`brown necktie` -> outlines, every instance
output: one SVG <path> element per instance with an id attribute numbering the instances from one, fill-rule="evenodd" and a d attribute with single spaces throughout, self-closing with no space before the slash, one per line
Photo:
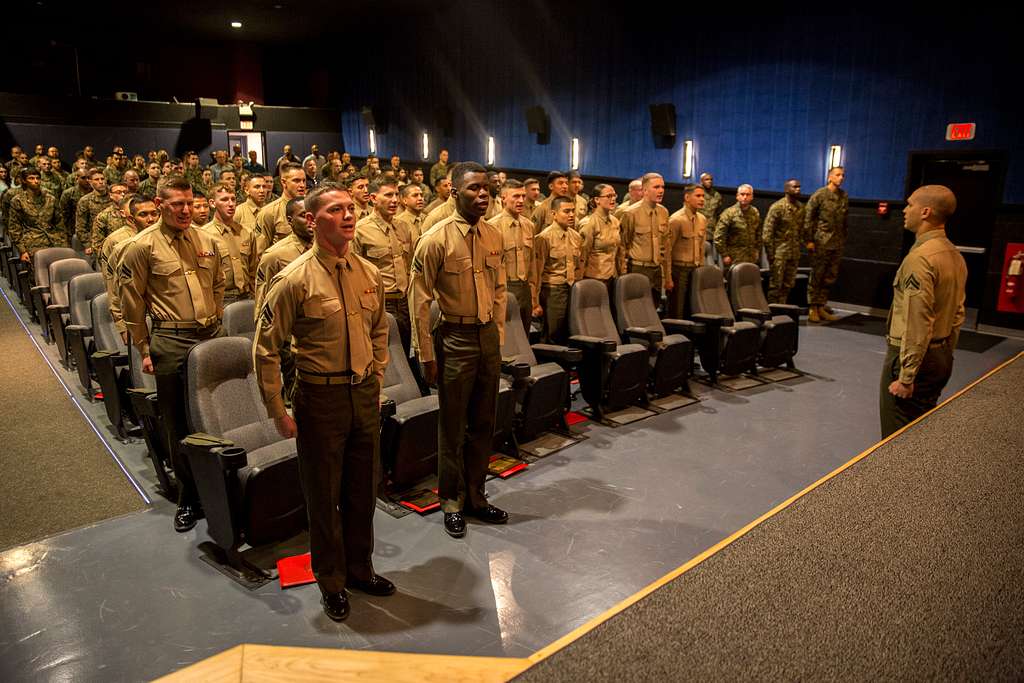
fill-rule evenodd
<path id="1" fill-rule="evenodd" d="M 512 224 L 512 228 L 515 239 L 516 251 L 516 258 L 515 271 L 517 280 L 526 280 L 525 267 L 525 262 L 521 256 L 524 245 L 521 232 L 521 227 L 517 218 Z"/>
<path id="2" fill-rule="evenodd" d="M 488 297 L 485 296 L 485 289 L 486 285 L 484 273 L 485 256 L 479 246 L 478 231 L 476 226 L 472 226 L 467 234 L 471 256 L 474 285 L 477 307 L 477 317 L 480 323 L 487 323 L 490 319 L 490 312 L 487 305 Z"/>
<path id="3" fill-rule="evenodd" d="M 653 210 L 649 212 L 650 240 L 651 256 L 650 261 L 655 264 L 658 260 L 657 255 L 657 249 L 658 239 L 656 219 L 656 211 Z"/>
<path id="4" fill-rule="evenodd" d="M 362 325 L 360 295 L 353 287 L 352 271 L 346 258 L 342 257 L 336 265 L 336 271 L 340 293 L 342 298 L 346 340 L 347 341 L 349 369 L 356 375 L 361 375 L 366 369 L 370 362 L 371 357 L 368 349 L 366 335 L 360 334 Z"/>
<path id="5" fill-rule="evenodd" d="M 206 308 L 201 285 L 196 271 L 197 265 L 197 260 L 194 248 L 186 238 L 184 232 L 177 232 L 172 241 L 180 259 L 182 271 L 193 308 L 193 320 L 200 321 L 207 316 Z M 183 312 L 182 319 L 187 321 L 187 317 Z"/>

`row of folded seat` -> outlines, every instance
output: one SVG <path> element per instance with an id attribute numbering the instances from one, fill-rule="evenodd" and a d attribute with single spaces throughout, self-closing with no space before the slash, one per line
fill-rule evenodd
<path id="1" fill-rule="evenodd" d="M 568 345 L 531 344 L 518 314 L 518 302 L 509 294 L 494 448 L 515 454 L 518 444 L 550 429 L 566 428 L 565 417 L 571 405 L 570 378 L 575 375 L 593 416 L 675 392 L 685 392 L 693 370 L 695 349 L 703 370 L 713 382 L 719 373 L 756 372 L 757 366 L 790 365 L 797 348 L 797 308 L 765 304 L 757 266 L 746 263 L 731 269 L 728 295 L 721 270 L 711 265 L 695 269 L 690 290 L 690 316 L 684 320 L 658 319 L 645 275 L 629 274 L 616 279 L 614 317 L 605 285 L 592 279 L 576 282 L 570 296 Z M 211 536 L 234 568 L 249 572 L 238 548 L 284 539 L 301 530 L 306 522 L 293 440 L 282 440 L 262 405 L 252 365 L 253 301 L 234 302 L 225 309 L 226 337 L 198 343 L 187 355 L 186 380 L 190 437 L 183 443 L 194 472 Z M 143 374 L 137 350 L 124 344 L 114 326 L 102 277 L 70 249 L 54 248 L 37 251 L 30 271 L 15 257 L 3 258 L 6 274 L 47 339 L 56 345 L 63 365 L 76 371 L 83 395 L 91 401 L 101 396 L 111 425 L 119 439 L 144 438 L 163 493 L 173 498 L 175 486 L 152 376 Z M 401 491 L 437 471 L 437 395 L 422 395 L 400 343 L 396 322 L 389 315 L 391 360 L 384 376 L 380 455 L 388 489 Z"/>

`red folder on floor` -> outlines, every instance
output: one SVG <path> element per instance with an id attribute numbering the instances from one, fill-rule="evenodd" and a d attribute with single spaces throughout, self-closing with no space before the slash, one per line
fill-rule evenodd
<path id="1" fill-rule="evenodd" d="M 567 424 L 572 425 L 588 421 L 589 419 L 588 417 L 578 412 L 574 411 L 571 411 L 566 414 L 566 420 Z"/>
<path id="2" fill-rule="evenodd" d="M 309 552 L 304 554 L 288 557 L 278 560 L 277 565 L 281 589 L 316 582 L 311 567 L 311 557 Z"/>

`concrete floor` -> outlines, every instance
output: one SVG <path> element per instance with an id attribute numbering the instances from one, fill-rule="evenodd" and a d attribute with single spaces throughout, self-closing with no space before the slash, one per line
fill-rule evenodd
<path id="1" fill-rule="evenodd" d="M 129 471 L 154 500 L 152 508 L 0 553 L 0 680 L 136 680 L 157 677 L 241 643 L 520 657 L 530 655 L 683 563 L 878 441 L 877 390 L 884 341 L 858 332 L 804 326 L 797 365 L 807 376 L 734 394 L 700 386 L 703 402 L 616 429 L 590 425 L 586 440 L 537 462 L 522 474 L 487 485 L 492 502 L 510 512 L 511 522 L 502 528 L 472 524 L 466 539 L 453 540 L 443 532 L 440 514 L 395 518 L 377 511 L 375 568 L 398 584 L 399 594 L 385 599 L 354 594 L 350 618 L 340 626 L 323 617 L 315 585 L 281 590 L 275 582 L 249 592 L 199 560 L 198 544 L 207 540 L 204 521 L 186 535 L 171 529 L 172 504 L 152 493 L 156 484 L 142 445 L 113 444 Z M 947 396 L 1023 349 L 1024 340 L 1007 339 L 983 354 L 958 351 Z M 107 434 L 102 406 L 86 403 L 85 410 Z M 71 375 L 60 371 L 69 386 L 77 386 Z"/>

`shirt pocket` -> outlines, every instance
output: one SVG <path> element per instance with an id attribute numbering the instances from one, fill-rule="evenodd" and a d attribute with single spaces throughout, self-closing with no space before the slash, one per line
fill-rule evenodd
<path id="1" fill-rule="evenodd" d="M 366 257 L 372 261 L 378 262 L 390 259 L 391 251 L 389 247 L 381 245 L 376 245 L 366 248 Z"/>
<path id="2" fill-rule="evenodd" d="M 457 275 L 472 268 L 472 263 L 470 257 L 446 257 L 443 266 L 444 272 L 448 274 Z"/>
<path id="3" fill-rule="evenodd" d="M 490 269 L 496 269 L 500 267 L 502 258 L 500 254 L 489 254 L 485 256 L 485 266 Z"/>
<path id="4" fill-rule="evenodd" d="M 312 339 L 319 341 L 328 341 L 340 338 L 341 318 L 343 314 L 343 305 L 337 297 L 314 297 L 303 302 L 303 315 L 310 321 L 310 335 Z"/>
<path id="5" fill-rule="evenodd" d="M 166 278 L 181 273 L 181 265 L 179 261 L 153 261 L 151 268 L 151 272 L 154 276 Z"/>

